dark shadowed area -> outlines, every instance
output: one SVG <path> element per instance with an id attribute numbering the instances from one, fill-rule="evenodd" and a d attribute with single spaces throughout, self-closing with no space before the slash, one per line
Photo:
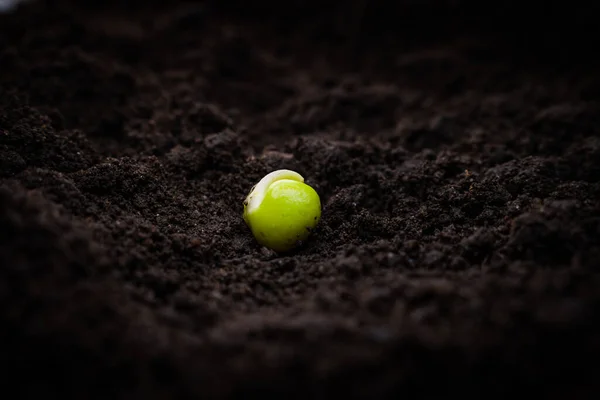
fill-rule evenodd
<path id="1" fill-rule="evenodd" d="M 600 84 L 596 6 L 576 2 L 538 2 L 412 1 L 98 1 L 38 0 L 0 16 L 0 356 L 8 398 L 145 399 L 271 398 L 276 399 L 391 399 L 442 396 L 483 399 L 535 393 L 537 398 L 596 399 L 600 332 Z M 257 245 L 241 217 L 242 202 L 250 188 L 265 174 L 281 167 L 299 171 L 321 196 L 324 216 L 310 240 L 293 254 L 277 255 Z"/>

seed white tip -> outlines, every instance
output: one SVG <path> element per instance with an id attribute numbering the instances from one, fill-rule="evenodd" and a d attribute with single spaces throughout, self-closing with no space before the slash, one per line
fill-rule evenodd
<path id="1" fill-rule="evenodd" d="M 302 182 L 304 182 L 304 178 L 296 172 L 285 169 L 280 169 L 272 172 L 266 175 L 255 185 L 246 198 L 244 204 L 246 204 L 246 209 L 248 214 L 252 213 L 255 209 L 259 207 L 263 200 L 269 187 L 275 182 L 280 180 L 287 179 Z"/>

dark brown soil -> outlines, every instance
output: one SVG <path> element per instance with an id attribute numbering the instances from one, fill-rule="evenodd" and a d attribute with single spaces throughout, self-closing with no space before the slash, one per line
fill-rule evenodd
<path id="1" fill-rule="evenodd" d="M 5 391 L 17 390 L 5 398 L 141 399 L 218 398 L 329 399 L 336 395 L 359 399 L 447 396 L 484 399 L 532 393 L 538 398 L 597 398 L 600 352 L 600 70 L 594 60 L 598 47 L 589 24 L 596 14 L 577 6 L 530 10 L 512 1 L 484 8 L 477 2 L 279 2 L 66 2 L 36 1 L 0 19 L 0 349 Z M 293 254 L 278 256 L 258 246 L 241 219 L 242 202 L 249 188 L 265 174 L 280 167 L 298 170 L 321 195 L 324 216 L 312 239 Z"/>

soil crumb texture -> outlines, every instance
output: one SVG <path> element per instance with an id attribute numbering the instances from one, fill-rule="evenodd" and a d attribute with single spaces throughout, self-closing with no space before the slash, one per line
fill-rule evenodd
<path id="1" fill-rule="evenodd" d="M 383 399 L 447 397 L 489 399 L 530 393 L 538 398 L 592 399 L 600 388 L 600 160 L 600 82 L 594 12 L 570 2 L 541 16 L 525 2 L 490 3 L 485 8 L 473 1 L 288 1 L 131 1 L 31 0 L 0 16 L 0 354 L 6 398 L 119 399 Z M 243 201 L 254 184 L 276 168 L 298 171 L 319 194 L 323 205 L 321 221 L 305 243 L 292 253 L 278 254 L 259 246 L 242 219 Z"/>

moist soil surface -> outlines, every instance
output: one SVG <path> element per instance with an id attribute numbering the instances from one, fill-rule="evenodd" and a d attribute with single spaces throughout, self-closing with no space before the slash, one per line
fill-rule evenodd
<path id="1" fill-rule="evenodd" d="M 36 1 L 0 18 L 0 351 L 6 381 L 3 390 L 15 390 L 18 398 L 130 399 L 221 398 L 399 398 L 404 395 L 494 398 L 530 392 L 544 398 L 590 398 L 598 388 L 600 280 L 600 75 L 589 55 L 596 48 L 586 33 L 565 38 L 560 13 L 539 20 L 541 29 L 530 25 L 536 16 L 495 5 L 475 18 L 465 18 L 473 2 L 427 2 L 426 6 L 360 2 L 144 2 Z M 241 217 L 244 196 L 266 174 L 281 167 L 297 171 L 321 194 L 323 217 L 308 241 L 290 254 L 276 254 L 258 245 Z"/>

